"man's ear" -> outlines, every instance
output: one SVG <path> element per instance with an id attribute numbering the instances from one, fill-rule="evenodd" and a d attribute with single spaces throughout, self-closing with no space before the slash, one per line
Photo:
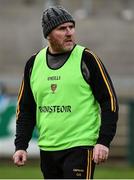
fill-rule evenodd
<path id="1" fill-rule="evenodd" d="M 50 40 L 51 39 L 50 36 L 47 36 L 47 40 Z"/>

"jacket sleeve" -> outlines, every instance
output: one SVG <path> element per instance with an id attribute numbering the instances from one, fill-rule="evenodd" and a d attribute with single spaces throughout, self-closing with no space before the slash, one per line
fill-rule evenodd
<path id="1" fill-rule="evenodd" d="M 25 66 L 24 73 L 24 75 L 20 89 L 18 97 L 17 109 L 16 114 L 17 119 L 16 122 L 16 131 L 15 146 L 15 150 L 25 150 L 28 148 L 28 144 L 32 136 L 32 133 L 34 129 L 36 120 L 36 105 L 33 96 L 30 86 L 30 75 L 33 65 L 35 57 L 35 55 L 28 60 Z"/>
<path id="2" fill-rule="evenodd" d="M 85 50 L 83 53 L 82 60 L 86 65 L 87 69 L 89 72 L 84 74 L 89 74 L 89 78 L 85 77 L 86 81 L 88 82 L 92 89 L 94 96 L 98 102 L 100 106 L 101 112 L 101 123 L 98 140 L 97 139 L 97 143 L 102 144 L 108 147 L 109 147 L 112 140 L 115 135 L 116 131 L 116 127 L 118 118 L 118 104 L 116 94 L 114 89 L 113 84 L 109 75 L 101 60 L 91 51 L 87 49 L 85 49 Z"/>

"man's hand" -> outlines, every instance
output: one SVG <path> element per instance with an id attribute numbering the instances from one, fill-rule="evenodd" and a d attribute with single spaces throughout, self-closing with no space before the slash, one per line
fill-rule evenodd
<path id="1" fill-rule="evenodd" d="M 14 153 L 13 158 L 14 164 L 16 164 L 18 166 L 23 166 L 27 160 L 27 152 L 24 150 L 18 150 Z"/>
<path id="2" fill-rule="evenodd" d="M 101 144 L 96 144 L 93 149 L 93 159 L 96 164 L 98 164 L 107 160 L 109 153 L 109 148 Z"/>

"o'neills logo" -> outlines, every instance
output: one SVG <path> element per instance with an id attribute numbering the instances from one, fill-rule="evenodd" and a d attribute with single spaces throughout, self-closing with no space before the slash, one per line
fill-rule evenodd
<path id="1" fill-rule="evenodd" d="M 52 93 L 55 93 L 56 87 L 57 89 L 57 84 L 51 84 L 51 87 Z"/>
<path id="2" fill-rule="evenodd" d="M 47 113 L 45 112 L 52 113 L 56 113 L 54 112 L 58 113 L 71 112 L 71 106 L 67 105 L 69 106 L 63 106 L 65 105 L 61 106 L 55 106 L 57 105 L 53 106 L 39 106 L 40 113 L 41 112 Z"/>

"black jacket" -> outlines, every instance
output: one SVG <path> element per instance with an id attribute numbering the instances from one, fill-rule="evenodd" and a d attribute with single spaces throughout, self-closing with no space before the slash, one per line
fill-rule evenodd
<path id="1" fill-rule="evenodd" d="M 108 147 L 109 147 L 112 140 L 116 132 L 116 126 L 118 118 L 118 106 L 117 99 L 112 82 L 102 62 L 101 61 L 94 53 L 87 49 L 85 49 L 82 56 L 81 70 L 84 78 L 91 87 L 94 95 L 100 106 L 101 112 L 101 125 L 100 129 L 99 136 L 97 143 L 102 144 Z M 36 123 L 36 106 L 30 86 L 30 77 L 35 58 L 38 53 L 34 55 L 27 61 L 24 72 L 24 75 L 19 93 L 18 98 L 17 114 L 16 133 L 15 144 L 16 150 L 20 150 L 21 149 L 26 150 L 28 146 L 28 144 L 32 136 L 32 133 Z M 53 66 L 61 56 L 61 62 L 57 62 L 58 66 L 57 68 L 63 63 L 67 60 L 67 58 L 70 54 L 71 53 L 62 54 L 58 54 L 58 58 L 57 59 L 57 55 L 53 55 L 48 52 L 48 50 L 47 49 L 48 60 L 48 64 L 49 66 Z M 65 59 L 63 62 L 63 58 Z"/>

